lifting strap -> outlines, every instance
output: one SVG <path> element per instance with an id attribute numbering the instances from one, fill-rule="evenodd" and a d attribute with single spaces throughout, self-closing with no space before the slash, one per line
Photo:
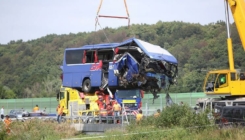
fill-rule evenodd
<path id="1" fill-rule="evenodd" d="M 130 27 L 130 19 L 127 5 L 126 0 L 124 0 L 125 9 L 126 9 L 127 16 L 114 16 L 100 15 L 99 14 L 103 1 L 104 0 L 101 0 L 98 8 L 97 13 L 95 20 L 96 24 L 95 22 L 95 31 L 98 23 L 99 25 L 98 18 L 102 17 L 107 18 L 115 18 L 124 19 L 128 19 L 128 27 Z"/>

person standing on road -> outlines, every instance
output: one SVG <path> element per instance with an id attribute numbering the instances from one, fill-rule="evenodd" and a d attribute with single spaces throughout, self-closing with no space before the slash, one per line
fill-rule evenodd
<path id="1" fill-rule="evenodd" d="M 59 113 L 58 112 L 60 108 L 60 104 L 58 104 L 58 106 L 56 108 L 56 113 L 58 119 L 58 115 Z"/>
<path id="2" fill-rule="evenodd" d="M 2 106 L 1 111 L 1 118 L 3 121 L 4 117 L 4 106 Z"/>
<path id="3" fill-rule="evenodd" d="M 120 116 L 121 107 L 120 104 L 119 105 L 117 101 L 116 100 L 113 106 L 113 110 L 115 114 L 115 116 Z"/>
<path id="4" fill-rule="evenodd" d="M 38 105 L 37 105 L 33 108 L 33 112 L 37 112 L 39 109 Z"/>
<path id="5" fill-rule="evenodd" d="M 58 109 L 58 113 L 57 120 L 59 124 L 61 122 L 61 118 L 63 114 L 63 112 L 64 106 L 60 107 Z"/>

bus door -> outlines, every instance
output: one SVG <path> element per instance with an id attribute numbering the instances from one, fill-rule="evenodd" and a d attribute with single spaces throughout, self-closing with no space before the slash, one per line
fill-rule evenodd
<path id="1" fill-rule="evenodd" d="M 102 74 L 102 64 L 103 66 L 102 60 L 98 60 L 98 57 L 97 50 L 93 50 L 95 51 L 91 51 L 90 54 L 92 56 L 91 63 L 90 72 L 90 76 L 91 86 L 93 87 L 97 87 L 101 86 Z"/>

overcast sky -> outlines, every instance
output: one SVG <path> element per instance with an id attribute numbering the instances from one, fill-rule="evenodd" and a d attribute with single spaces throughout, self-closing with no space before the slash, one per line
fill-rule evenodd
<path id="1" fill-rule="evenodd" d="M 24 41 L 35 39 L 51 34 L 65 34 L 91 31 L 95 31 L 95 19 L 100 0 L 0 0 L 0 44 L 5 44 L 12 40 L 17 40 L 21 39 Z M 199 23 L 203 25 L 221 20 L 225 21 L 224 0 L 127 0 L 127 4 L 131 20 L 131 24 L 138 24 L 142 23 L 153 24 L 160 20 L 164 22 L 173 21 L 180 21 L 194 23 Z M 99 14 L 104 15 L 126 16 L 126 11 L 124 5 L 123 0 L 104 0 Z M 115 28 L 121 26 L 127 26 L 127 20 L 123 19 L 99 18 L 99 21 L 103 28 L 107 26 Z M 101 29 L 98 26 L 97 29 Z"/>

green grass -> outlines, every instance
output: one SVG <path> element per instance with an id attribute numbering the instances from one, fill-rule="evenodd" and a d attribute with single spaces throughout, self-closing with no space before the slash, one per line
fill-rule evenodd
<path id="1" fill-rule="evenodd" d="M 56 122 L 48 121 L 44 121 L 37 119 L 32 119 L 34 120 L 30 120 L 23 122 L 14 121 L 10 126 L 11 130 L 12 130 L 10 134 L 7 135 L 3 125 L 4 124 L 0 123 L 2 129 L 0 131 L 0 140 L 59 140 L 62 138 L 66 138 L 73 137 L 78 134 L 75 129 L 70 127 L 70 124 L 65 123 L 59 124 Z"/>

